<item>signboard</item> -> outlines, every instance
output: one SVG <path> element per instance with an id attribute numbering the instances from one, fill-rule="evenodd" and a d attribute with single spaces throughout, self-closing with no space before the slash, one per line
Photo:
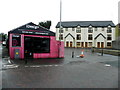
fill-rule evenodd
<path id="1" fill-rule="evenodd" d="M 43 27 L 41 27 L 37 25 L 35 25 L 35 24 L 31 22 L 31 23 L 26 24 L 13 30 L 9 31 L 9 33 L 22 34 L 29 34 L 33 35 L 31 34 L 36 35 L 40 35 L 45 36 L 43 35 L 48 36 L 55 36 L 55 33 Z"/>
<path id="2" fill-rule="evenodd" d="M 39 28 L 39 26 L 31 25 L 26 25 L 26 28 L 37 29 Z"/>
<path id="3" fill-rule="evenodd" d="M 19 35 L 12 35 L 12 44 L 13 48 L 14 46 L 18 47 L 16 46 L 21 46 L 21 36 Z"/>
<path id="4" fill-rule="evenodd" d="M 22 31 L 22 33 L 30 34 L 34 34 L 45 35 L 49 35 L 49 33 L 45 32 L 40 32 L 28 31 Z"/>

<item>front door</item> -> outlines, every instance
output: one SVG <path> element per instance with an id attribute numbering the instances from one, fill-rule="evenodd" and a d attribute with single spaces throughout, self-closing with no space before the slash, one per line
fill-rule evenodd
<path id="1" fill-rule="evenodd" d="M 73 43 L 71 42 L 70 42 L 70 46 L 71 48 Z"/>
<path id="2" fill-rule="evenodd" d="M 66 42 L 66 47 L 69 47 L 69 42 Z"/>
<path id="3" fill-rule="evenodd" d="M 24 40 L 24 52 L 25 58 L 33 58 L 33 38 L 29 37 L 26 37 L 25 35 Z"/>
<path id="4" fill-rule="evenodd" d="M 86 41 L 85 44 L 86 49 L 88 46 Z"/>
<path id="5" fill-rule="evenodd" d="M 81 45 L 81 47 L 84 47 L 84 42 L 82 42 Z"/>
<path id="6" fill-rule="evenodd" d="M 97 42 L 97 47 L 100 48 L 100 42 Z"/>
<path id="7" fill-rule="evenodd" d="M 101 42 L 101 48 L 104 48 L 104 42 Z"/>

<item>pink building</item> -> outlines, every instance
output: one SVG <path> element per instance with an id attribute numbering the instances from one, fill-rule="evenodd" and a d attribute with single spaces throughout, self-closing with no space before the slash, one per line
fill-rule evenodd
<path id="1" fill-rule="evenodd" d="M 16 59 L 33 58 L 64 58 L 64 42 L 58 41 L 57 41 L 55 37 L 55 33 L 41 26 L 39 26 L 31 22 L 29 23 L 12 30 L 8 32 L 9 40 L 9 54 L 11 59 Z"/>

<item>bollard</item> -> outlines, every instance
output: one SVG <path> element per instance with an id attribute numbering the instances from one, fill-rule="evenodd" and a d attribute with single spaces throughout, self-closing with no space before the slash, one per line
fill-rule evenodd
<path id="1" fill-rule="evenodd" d="M 91 52 L 94 53 L 94 47 L 90 48 L 92 49 Z"/>
<path id="2" fill-rule="evenodd" d="M 72 53 L 72 58 L 74 58 L 74 50 Z"/>
<path id="3" fill-rule="evenodd" d="M 101 55 L 102 57 L 103 55 L 103 50 L 102 48 Z"/>

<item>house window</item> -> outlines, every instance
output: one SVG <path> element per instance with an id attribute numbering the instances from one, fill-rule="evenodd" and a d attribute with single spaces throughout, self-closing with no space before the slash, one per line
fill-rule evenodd
<path id="1" fill-rule="evenodd" d="M 79 40 L 81 40 L 81 35 L 79 34 L 78 33 L 76 39 Z"/>
<path id="2" fill-rule="evenodd" d="M 92 27 L 89 27 L 88 29 L 88 33 L 93 33 L 93 31 Z"/>
<path id="3" fill-rule="evenodd" d="M 59 36 L 59 40 L 63 40 L 63 34 L 60 34 Z"/>
<path id="4" fill-rule="evenodd" d="M 97 27 L 95 27 L 95 31 L 97 31 Z"/>
<path id="5" fill-rule="evenodd" d="M 64 29 L 67 31 L 68 31 L 68 28 Z"/>
<path id="6" fill-rule="evenodd" d="M 76 43 L 77 47 L 80 47 L 80 42 L 78 42 Z"/>
<path id="7" fill-rule="evenodd" d="M 102 27 L 102 31 L 104 31 L 104 27 Z"/>
<path id="8" fill-rule="evenodd" d="M 107 28 L 107 33 L 112 33 L 112 28 L 110 27 Z"/>
<path id="9" fill-rule="evenodd" d="M 92 47 L 92 42 L 89 42 L 89 47 Z"/>
<path id="10" fill-rule="evenodd" d="M 63 33 L 63 28 L 61 28 L 60 30 L 59 28 L 59 33 Z"/>
<path id="11" fill-rule="evenodd" d="M 112 45 L 111 42 L 107 42 L 107 46 L 111 46 Z"/>
<path id="12" fill-rule="evenodd" d="M 92 40 L 93 36 L 92 38 L 92 34 L 89 34 L 88 36 L 88 40 Z"/>
<path id="13" fill-rule="evenodd" d="M 77 26 L 76 33 L 81 33 L 81 29 L 82 28 L 78 27 Z"/>
<path id="14" fill-rule="evenodd" d="M 72 28 L 72 31 L 76 30 L 74 29 L 76 28 Z"/>
<path id="15" fill-rule="evenodd" d="M 112 40 L 112 36 L 111 35 L 107 35 L 107 40 Z"/>

